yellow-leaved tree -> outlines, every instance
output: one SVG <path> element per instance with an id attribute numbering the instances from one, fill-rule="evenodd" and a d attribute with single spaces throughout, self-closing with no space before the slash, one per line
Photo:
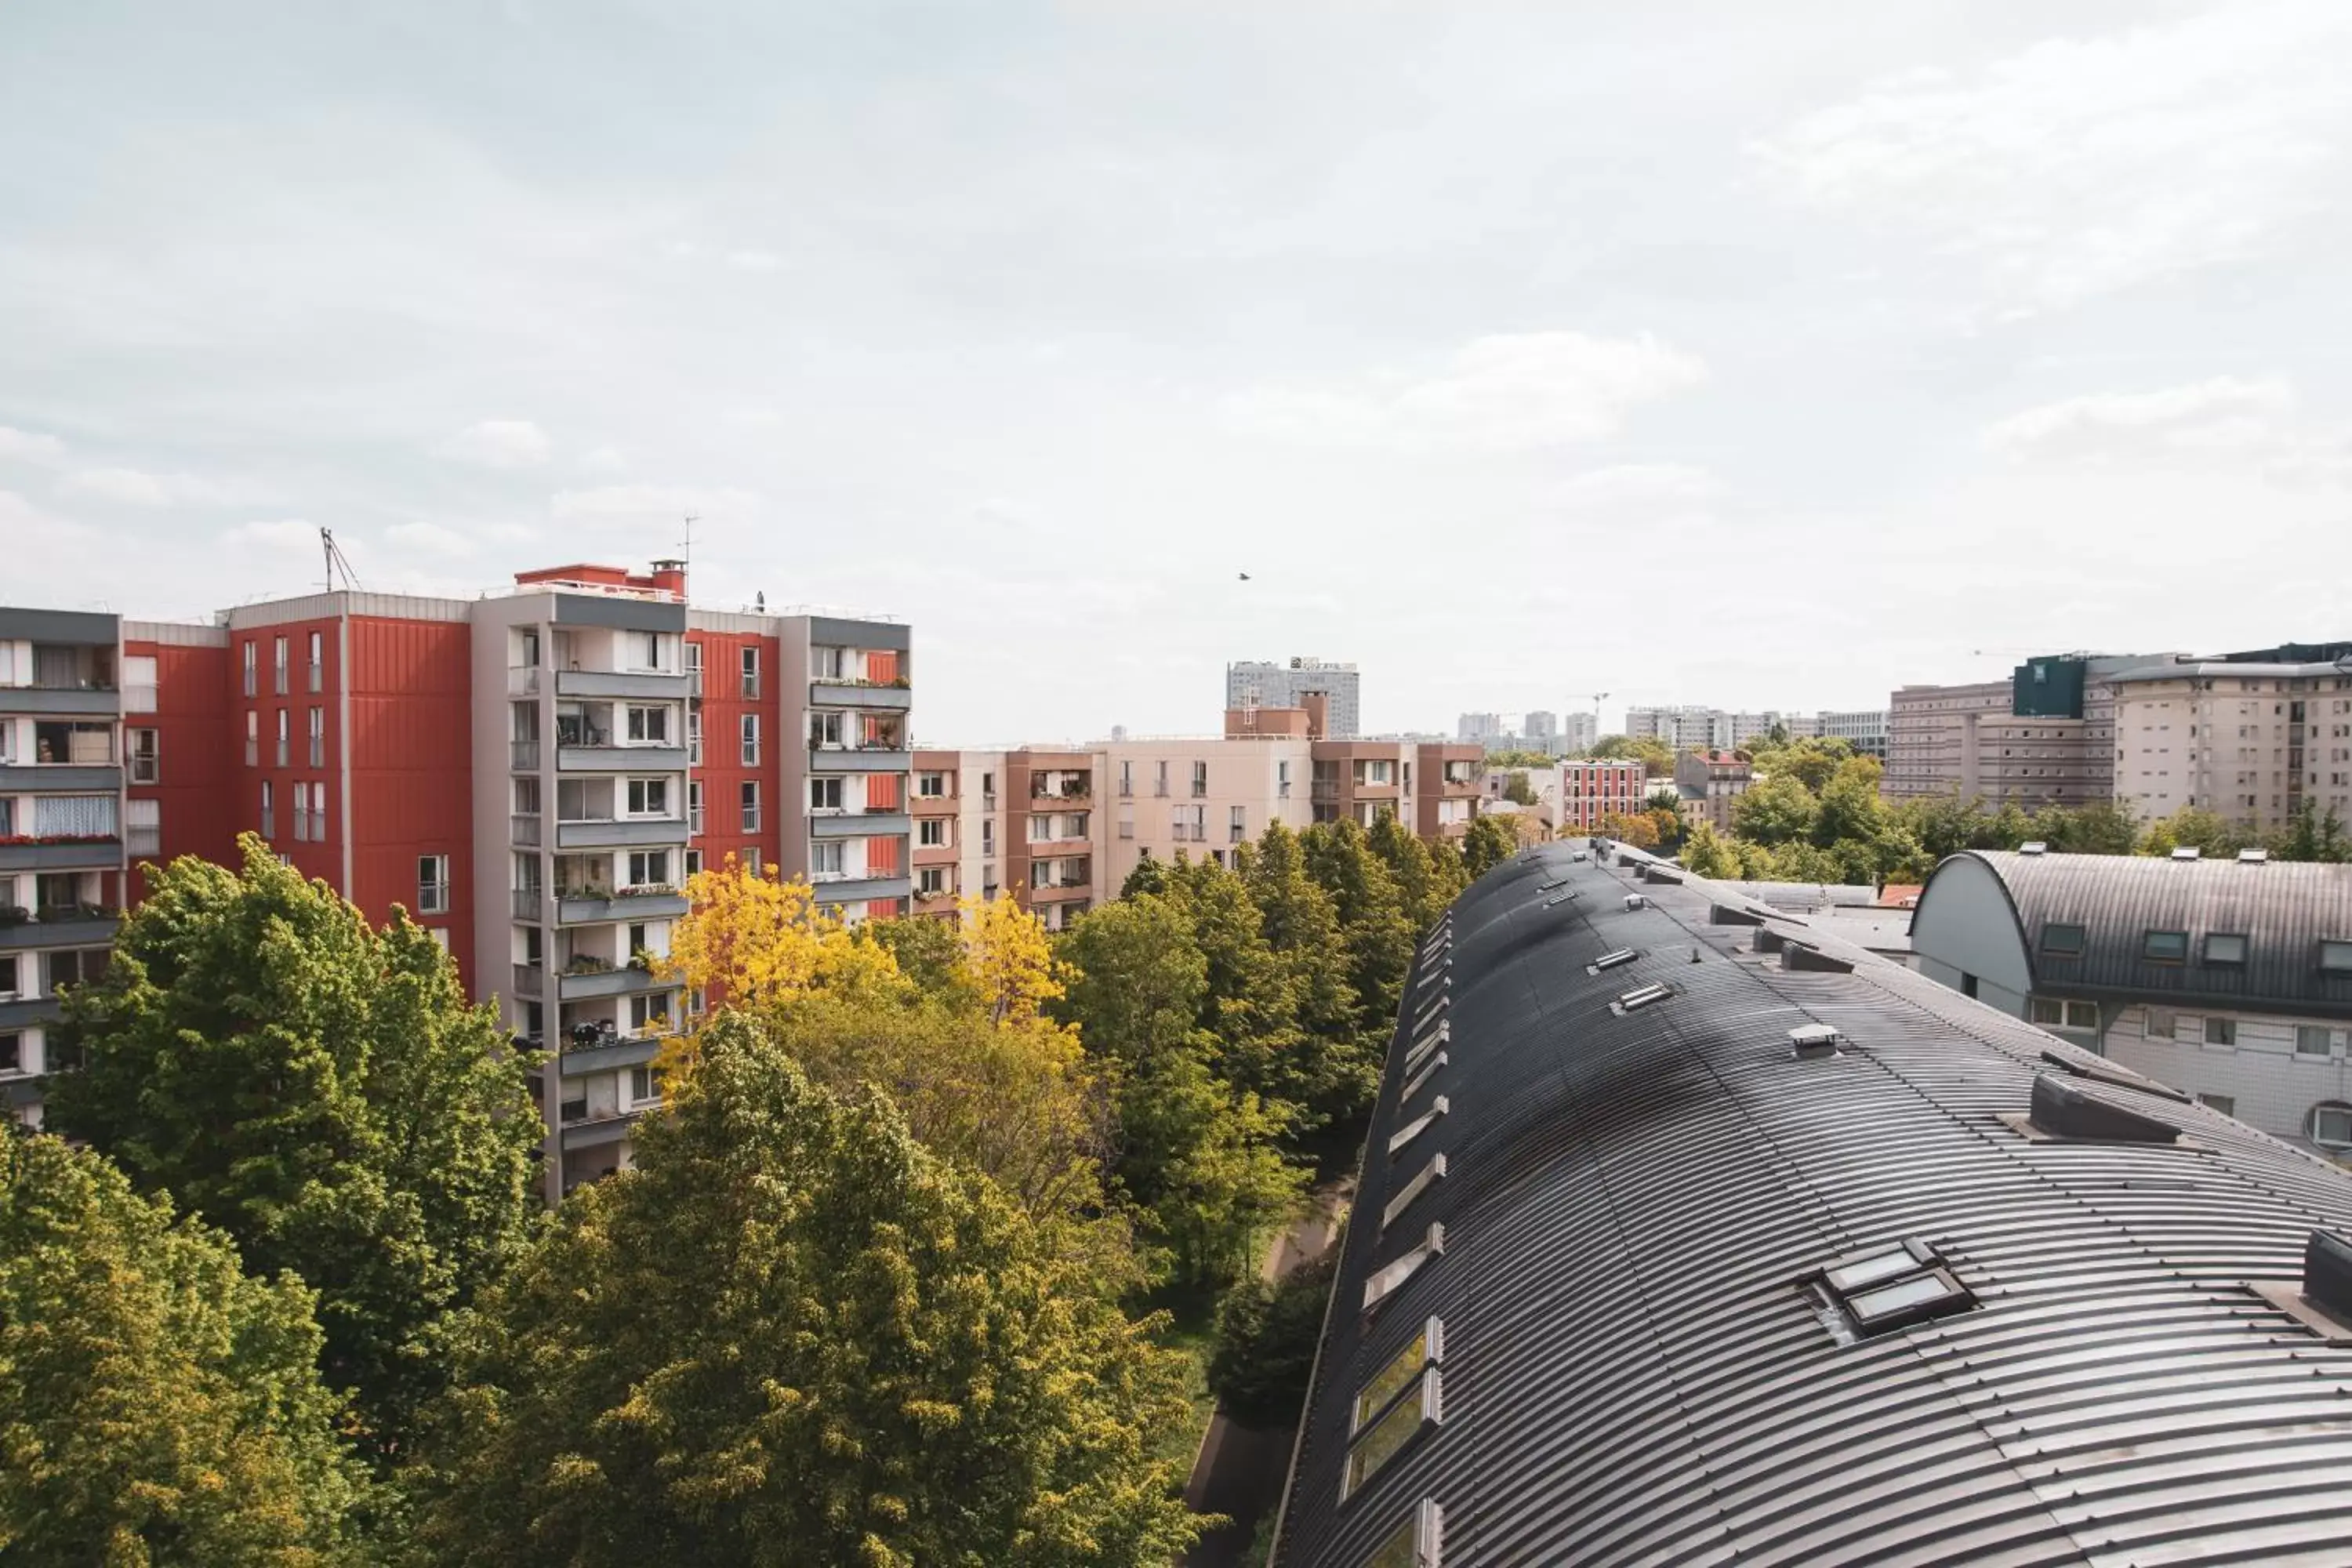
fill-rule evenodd
<path id="1" fill-rule="evenodd" d="M 1004 1026 L 1019 1025 L 1038 1017 L 1046 1004 L 1061 998 L 1066 991 L 1067 967 L 1057 959 L 1043 923 L 1009 896 L 988 899 L 968 897 L 961 900 L 964 970 L 993 1022 Z"/>

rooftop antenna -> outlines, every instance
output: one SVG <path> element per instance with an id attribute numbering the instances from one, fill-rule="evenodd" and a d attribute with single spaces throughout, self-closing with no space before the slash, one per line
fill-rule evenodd
<path id="1" fill-rule="evenodd" d="M 325 587 L 329 594 L 336 591 L 336 577 L 340 574 L 346 590 L 359 591 L 360 585 L 348 560 L 336 543 L 331 529 L 322 527 L 319 530 L 326 570 Z"/>

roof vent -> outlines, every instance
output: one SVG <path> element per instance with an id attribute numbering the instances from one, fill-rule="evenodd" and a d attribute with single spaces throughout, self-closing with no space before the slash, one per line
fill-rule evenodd
<path id="1" fill-rule="evenodd" d="M 1648 905 L 1647 896 L 1638 893 L 1625 895 L 1623 907 L 1630 911 L 1645 909 Z"/>
<path id="2" fill-rule="evenodd" d="M 1710 907 L 1709 924 L 1727 926 L 1761 926 L 1765 918 L 1755 911 L 1728 905 L 1717 904 Z"/>
<path id="3" fill-rule="evenodd" d="M 1613 951 L 1601 954 L 1587 966 L 1587 973 L 1597 974 L 1603 971 L 1633 962 L 1638 955 L 1635 950 L 1627 948 Z"/>
<path id="4" fill-rule="evenodd" d="M 2046 841 L 2033 840 L 2021 843 L 2018 848 L 2018 853 L 2025 855 L 2042 855 L 2047 853 L 2048 847 Z"/>
<path id="5" fill-rule="evenodd" d="M 2175 1144 L 2180 1131 L 2170 1123 L 2109 1103 L 2048 1075 L 2037 1073 L 2032 1092 L 2030 1120 L 2033 1126 L 2051 1137 L 2095 1142 Z"/>
<path id="6" fill-rule="evenodd" d="M 2040 1053 L 2041 1060 L 2075 1078 L 2151 1094 L 2182 1103 L 2189 1103 L 2192 1098 L 2187 1093 L 2142 1077 L 2125 1068 L 2104 1060 L 2086 1062 L 2063 1056 L 2057 1051 L 2045 1049 Z"/>
<path id="7" fill-rule="evenodd" d="M 1760 953 L 1780 952 L 1789 941 L 1787 933 L 1768 926 L 1763 926 L 1757 931 L 1753 942 L 1754 951 Z"/>
<path id="8" fill-rule="evenodd" d="M 1843 1037 L 1841 1032 L 1832 1026 L 1816 1023 L 1793 1028 L 1789 1031 L 1794 1055 L 1801 1058 L 1810 1059 L 1835 1053 Z"/>
<path id="9" fill-rule="evenodd" d="M 1820 949 L 1801 942 L 1787 941 L 1781 950 L 1781 966 L 1784 971 L 1800 971 L 1841 973 L 1852 973 L 1855 966 L 1851 961 L 1824 952 Z"/>
<path id="10" fill-rule="evenodd" d="M 1643 880 L 1653 883 L 1680 885 L 1684 879 L 1679 873 L 1656 865 L 1649 865 L 1642 868 L 1641 873 Z"/>
<path id="11" fill-rule="evenodd" d="M 1570 903 L 1578 898 L 1578 894 L 1573 890 L 1568 890 L 1544 900 L 1540 907 L 1547 909 L 1554 908 Z"/>
<path id="12" fill-rule="evenodd" d="M 2239 850 L 2236 858 L 2239 863 L 2243 864 L 2258 865 L 2266 863 L 2270 858 L 2270 852 L 2267 848 L 2258 847 L 2246 847 Z"/>
<path id="13" fill-rule="evenodd" d="M 1625 993 L 1612 1004 L 1612 1012 L 1620 1016 L 1636 1011 L 1666 999 L 1674 994 L 1670 986 L 1661 984 L 1651 984 Z"/>
<path id="14" fill-rule="evenodd" d="M 1570 879 L 1563 877 L 1538 884 L 1534 890 L 1538 893 L 1549 893 L 1568 886 Z"/>
<path id="15" fill-rule="evenodd" d="M 2172 850 L 2169 858 L 2176 861 L 2194 861 L 2201 858 L 2201 849 L 2195 846 L 2179 846 Z"/>
<path id="16" fill-rule="evenodd" d="M 2352 1242 L 2327 1231 L 2313 1229 L 2307 1237 L 2304 1266 L 2303 1294 L 2305 1300 L 2339 1320 L 2352 1323 Z"/>

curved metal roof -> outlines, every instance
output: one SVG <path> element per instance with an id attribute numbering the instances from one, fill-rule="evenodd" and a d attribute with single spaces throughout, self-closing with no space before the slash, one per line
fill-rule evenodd
<path id="1" fill-rule="evenodd" d="M 1296 1454 L 1274 1561 L 1281 1568 L 1359 1568 L 1436 1505 L 1447 1568 L 1617 1564 L 2342 1563 L 2352 1520 L 2352 1344 L 2330 1344 L 2250 1286 L 2296 1279 L 2312 1227 L 2352 1230 L 2352 1178 L 2232 1121 L 2152 1092 L 2067 1077 L 2094 1099 L 2153 1111 L 2189 1135 L 2177 1146 L 2036 1140 L 2001 1118 L 2028 1109 L 2038 1075 L 2114 1067 L 1795 919 L 1714 924 L 1729 890 L 1695 879 L 1653 883 L 1552 847 L 1505 864 L 1467 891 L 1421 952 L 1403 1004 Z M 1832 1262 L 1909 1237 L 1932 1249 L 1976 1300 L 1971 1310 L 1860 1339 L 1806 1291 Z M 1404 1384 L 1436 1413 L 1343 1500 L 1354 1399 L 1434 1318 L 1443 1325 L 1435 1384 Z M 1437 1221 L 1444 1246 L 1369 1311 L 1366 1283 L 1425 1242 Z M 1835 1054 L 1799 1057 L 1790 1029 L 1827 1023 L 1848 1037 Z M 1391 1158 L 1389 1142 L 1441 1096 L 1447 1107 Z M 1647 984 L 1673 987 L 1665 1000 L 1628 1011 L 1612 1003 Z M 1417 1026 L 1443 1019 L 1445 1039 L 1411 1061 Z M 1633 959 L 1588 973 L 1599 957 L 1630 948 Z"/>
<path id="2" fill-rule="evenodd" d="M 2352 866 L 2272 861 L 2177 860 L 2140 857 L 1969 851 L 1949 858 L 1979 861 L 1999 878 L 2016 910 L 2037 989 L 2053 994 L 2109 993 L 2321 1016 L 2352 1016 L 2352 974 L 2323 974 L 2317 961 L 2322 940 L 2352 941 Z M 2042 929 L 2052 923 L 2082 925 L 2085 933 L 2084 952 L 2076 958 L 2042 951 Z M 2189 947 L 2184 963 L 2154 963 L 2145 957 L 2147 931 L 2187 931 Z M 2214 933 L 2245 935 L 2248 952 L 2243 964 L 2208 964 L 2204 938 Z M 1919 900 L 1923 919 L 1946 868 L 1940 866 Z"/>
<path id="3" fill-rule="evenodd" d="M 1869 884 L 1830 884 L 1763 881 L 1727 881 L 1720 885 L 1738 890 L 1744 897 L 1777 907 L 1799 910 L 1843 907 L 1870 907 L 1877 903 L 1878 889 Z"/>

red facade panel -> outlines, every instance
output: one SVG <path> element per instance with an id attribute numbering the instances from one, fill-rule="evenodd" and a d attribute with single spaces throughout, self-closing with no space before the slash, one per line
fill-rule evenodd
<path id="1" fill-rule="evenodd" d="M 786 824 L 799 821 L 803 802 L 782 798 L 780 762 L 785 748 L 804 745 L 804 737 L 782 731 L 779 640 L 755 634 L 693 630 L 687 641 L 701 648 L 703 676 L 701 709 L 702 760 L 690 772 L 691 785 L 698 786 L 704 809 L 703 831 L 691 839 L 706 868 L 717 869 L 729 855 L 766 867 L 782 864 L 779 848 Z M 761 721 L 760 761 L 750 767 L 742 762 L 742 719 L 756 712 Z M 748 834 L 742 827 L 743 785 L 758 784 L 759 828 Z M 745 648 L 755 650 L 759 680 L 757 698 L 743 694 L 742 657 Z"/>
<path id="2" fill-rule="evenodd" d="M 463 623 L 355 616 L 349 622 L 350 768 L 353 825 L 335 824 L 336 836 L 355 825 L 351 897 L 372 920 L 386 920 L 396 903 L 424 925 L 453 931 L 450 945 L 470 988 L 475 890 L 472 884 L 471 637 Z M 446 911 L 420 910 L 420 858 L 446 857 Z"/>
<path id="3" fill-rule="evenodd" d="M 170 645 L 131 639 L 124 644 L 127 656 L 154 658 L 157 666 L 156 707 L 152 713 L 125 715 L 126 729 L 151 727 L 158 731 L 156 783 L 128 785 L 131 800 L 156 802 L 160 832 L 152 853 L 135 844 L 126 900 L 136 902 L 144 884 L 134 867 L 142 859 L 167 861 L 187 854 L 226 864 L 232 861 L 238 822 L 231 787 L 234 773 L 226 647 Z"/>
<path id="4" fill-rule="evenodd" d="M 264 832 L 273 847 L 304 875 L 343 888 L 336 692 L 340 677 L 337 619 L 323 617 L 241 628 L 231 635 L 222 685 L 230 708 L 230 793 L 236 831 Z M 310 805 L 324 791 L 326 823 L 314 830 Z M 318 714 L 322 740 L 314 763 L 310 740 L 312 711 Z M 312 690 L 310 651 L 314 635 L 319 651 L 319 674 Z M 278 742 L 281 716 L 285 737 L 282 763 Z M 263 814 L 265 783 L 269 808 L 267 823 Z M 249 659 L 252 692 L 246 691 Z M 282 674 L 278 651 L 285 649 Z"/>

